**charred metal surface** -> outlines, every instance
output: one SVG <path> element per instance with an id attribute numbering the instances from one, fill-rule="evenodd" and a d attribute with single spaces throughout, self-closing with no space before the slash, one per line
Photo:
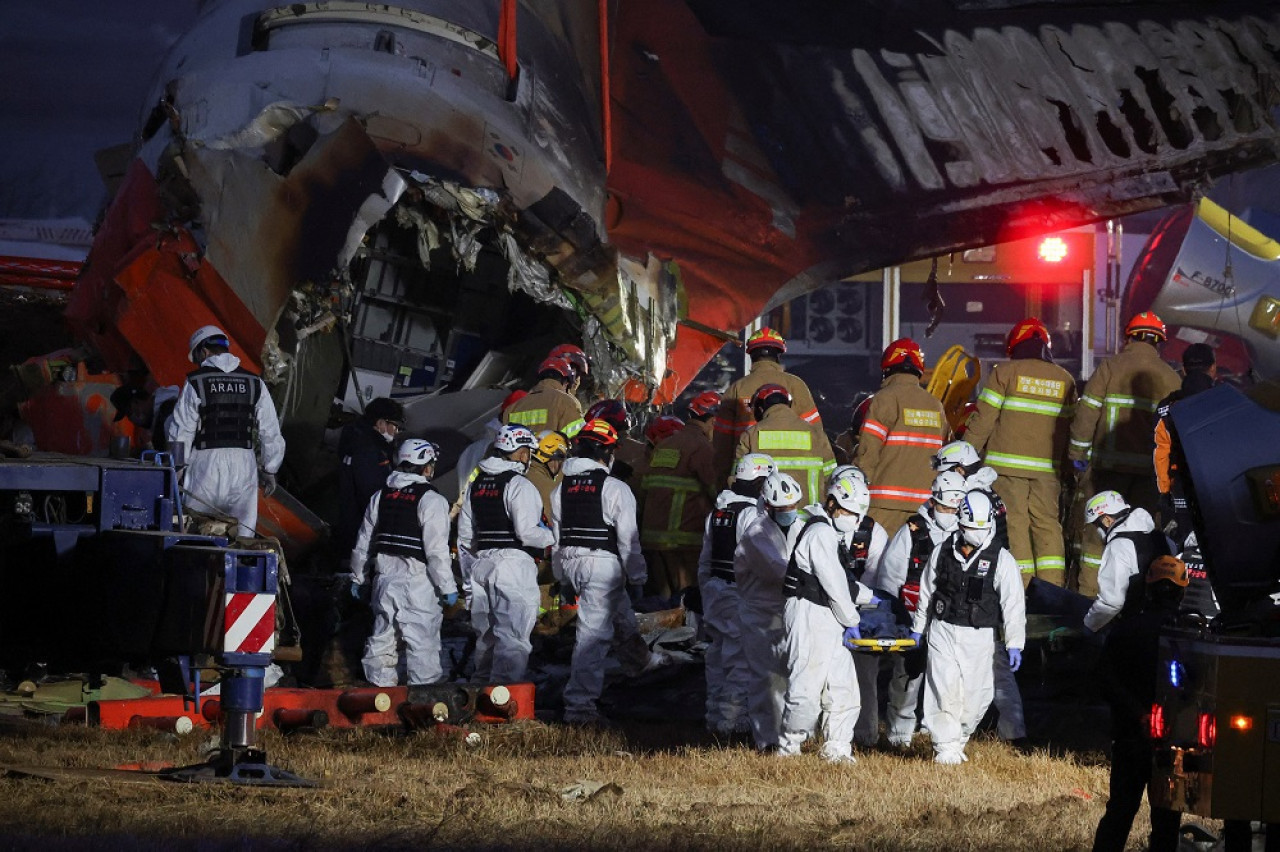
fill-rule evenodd
<path id="1" fill-rule="evenodd" d="M 1277 159 L 1277 106 L 1280 102 L 1280 12 L 1252 3 L 1148 4 L 1080 9 L 1017 8 L 996 13 L 960 12 L 949 3 L 917 3 L 911 28 L 901 29 L 903 4 L 802 2 L 784 25 L 762 3 L 688 0 L 713 35 L 728 37 L 719 54 L 724 79 L 735 89 L 757 142 L 786 188 L 800 203 L 847 211 L 839 242 L 857 251 L 863 268 L 1014 234 L 1133 212 L 1187 197 L 1212 176 Z M 923 223 L 908 234 L 876 223 L 905 218 Z M 748 39 L 770 33 L 774 44 Z M 868 13 L 854 27 L 857 10 Z"/>

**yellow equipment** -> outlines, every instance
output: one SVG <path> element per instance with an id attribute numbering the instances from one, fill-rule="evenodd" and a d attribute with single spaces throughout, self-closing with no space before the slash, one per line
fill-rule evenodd
<path id="1" fill-rule="evenodd" d="M 962 424 L 965 406 L 971 399 L 981 379 L 981 365 L 978 358 L 967 353 L 961 345 L 953 345 L 941 357 L 933 369 L 927 387 L 927 391 L 942 402 L 951 429 L 955 431 Z"/>

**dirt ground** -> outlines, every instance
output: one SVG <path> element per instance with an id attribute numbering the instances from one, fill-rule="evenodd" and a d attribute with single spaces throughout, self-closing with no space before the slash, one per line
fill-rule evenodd
<path id="1" fill-rule="evenodd" d="M 718 743 L 690 725 L 633 725 L 602 732 L 525 721 L 514 725 L 481 727 L 482 743 L 474 748 L 433 732 L 391 735 L 369 731 L 330 731 L 288 738 L 269 733 L 262 738 L 272 762 L 322 784 L 317 789 L 273 789 L 183 784 L 135 776 L 132 782 L 72 777 L 49 780 L 9 770 L 0 779 L 0 840 L 6 848 L 217 849 L 451 848 L 482 849 L 670 849 L 1087 850 L 1106 801 L 1107 769 L 1103 755 L 1054 756 L 1044 751 L 1022 754 L 995 739 L 974 741 L 969 764 L 959 767 L 935 766 L 923 737 L 909 753 L 863 751 L 856 766 L 834 768 L 811 753 L 792 759 L 761 756 L 746 746 Z M 208 732 L 177 738 L 172 735 L 37 727 L 0 730 L 0 765 L 77 768 L 196 763 L 210 742 Z M 1128 848 L 1143 848 L 1136 831 Z"/>

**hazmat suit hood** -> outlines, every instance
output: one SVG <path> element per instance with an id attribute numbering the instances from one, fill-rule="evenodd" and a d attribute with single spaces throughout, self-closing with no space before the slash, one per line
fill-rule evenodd
<path id="1" fill-rule="evenodd" d="M 1105 541 L 1110 542 L 1116 534 L 1123 532 L 1130 532 L 1145 533 L 1153 531 L 1155 527 L 1154 520 L 1147 510 L 1136 506 L 1123 521 L 1112 525 L 1106 533 Z"/>
<path id="2" fill-rule="evenodd" d="M 755 505 L 759 505 L 758 499 L 739 494 L 730 489 L 724 489 L 716 496 L 715 509 L 724 509 L 738 503 L 745 503 Z"/>
<path id="3" fill-rule="evenodd" d="M 966 490 L 973 490 L 977 489 L 984 490 L 990 489 L 992 485 L 998 477 L 998 473 L 990 466 L 983 466 L 973 473 L 967 476 L 965 482 L 965 486 Z"/>
<path id="4" fill-rule="evenodd" d="M 591 459 L 576 457 L 571 457 L 566 460 L 562 469 L 563 476 L 570 476 L 582 474 L 595 469 L 599 469 L 608 470 L 608 466 L 602 462 Z"/>
<path id="5" fill-rule="evenodd" d="M 394 471 L 388 477 L 386 481 L 387 486 L 394 489 L 401 489 L 414 484 L 429 483 L 429 478 L 421 474 L 412 473 L 401 471 Z"/>
<path id="6" fill-rule="evenodd" d="M 240 366 L 241 362 L 239 358 L 228 352 L 214 355 L 207 358 L 201 362 L 201 367 L 213 367 L 224 372 L 231 372 Z"/>
<path id="7" fill-rule="evenodd" d="M 479 469 L 487 474 L 499 474 L 508 471 L 512 471 L 522 474 L 525 472 L 525 465 L 516 461 L 499 457 L 487 457 L 480 462 Z"/>

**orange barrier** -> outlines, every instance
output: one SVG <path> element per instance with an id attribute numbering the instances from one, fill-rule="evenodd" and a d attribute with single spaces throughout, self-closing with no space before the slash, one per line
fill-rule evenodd
<path id="1" fill-rule="evenodd" d="M 443 713 L 438 713 L 437 702 L 410 703 L 408 687 L 371 687 L 342 690 L 325 690 L 273 687 L 265 690 L 263 711 L 256 720 L 257 729 L 275 729 L 287 732 L 300 729 L 372 727 L 386 726 L 428 728 L 443 722 L 456 723 L 445 704 Z M 117 730 L 133 727 L 159 727 L 172 731 L 177 717 L 188 719 L 194 727 L 207 728 L 220 723 L 221 700 L 216 696 L 201 699 L 196 710 L 179 696 L 160 695 L 146 698 L 90 702 L 86 712 L 71 707 L 63 716 L 64 723 L 87 723 L 91 726 Z M 474 722 L 500 725 L 517 719 L 534 719 L 534 685 L 529 683 L 483 686 L 476 693 Z M 476 688 L 458 684 L 459 691 Z"/>

